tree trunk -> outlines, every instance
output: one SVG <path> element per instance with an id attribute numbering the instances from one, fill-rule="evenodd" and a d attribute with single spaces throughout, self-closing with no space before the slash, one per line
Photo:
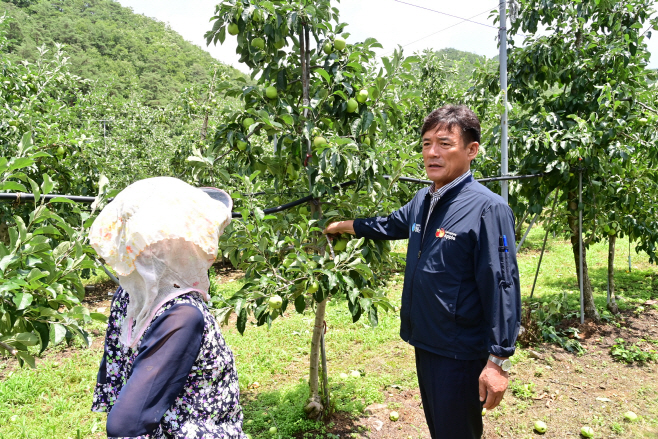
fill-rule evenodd
<path id="1" fill-rule="evenodd" d="M 317 305 L 315 316 L 315 321 L 311 345 L 310 358 L 309 381 L 310 395 L 304 410 L 309 419 L 319 420 L 322 416 L 324 409 L 319 390 L 319 368 L 320 346 L 320 338 L 324 329 L 324 322 L 326 306 L 328 299 L 326 299 Z"/>
<path id="2" fill-rule="evenodd" d="M 0 242 L 2 242 L 5 246 L 9 246 L 10 242 L 10 239 L 8 231 L 9 229 L 8 225 L 3 221 L 0 221 Z"/>
<path id="3" fill-rule="evenodd" d="M 607 305 L 607 309 L 614 314 L 618 314 L 619 310 L 615 298 L 614 271 L 615 246 L 616 244 L 616 235 L 610 235 L 609 238 L 608 267 L 608 277 L 609 293 L 610 299 Z"/>
<path id="4" fill-rule="evenodd" d="M 309 419 L 320 420 L 325 410 L 319 388 L 319 363 L 321 343 L 321 338 L 324 332 L 326 307 L 328 298 L 317 304 L 310 353 L 309 384 L 309 393 L 310 395 L 304 410 Z M 316 212 L 318 218 L 322 218 L 322 207 L 319 200 L 315 199 L 309 202 L 312 215 L 315 217 Z M 324 392 L 325 400 L 328 400 L 328 388 L 325 381 Z M 323 375 L 327 374 L 326 369 L 323 369 Z M 318 247 L 325 248 L 317 242 Z M 325 239 L 323 234 L 319 239 Z"/>
<path id="5" fill-rule="evenodd" d="M 570 211 L 568 217 L 568 221 L 571 232 L 571 241 L 578 281 L 580 286 L 579 253 L 579 239 L 581 235 L 579 228 L 578 219 L 574 214 L 577 210 L 578 200 L 576 192 L 572 192 L 568 194 L 570 201 L 569 206 Z M 584 311 L 585 317 L 598 322 L 600 318 L 593 300 L 593 294 L 589 276 L 586 255 L 586 250 L 584 242 L 582 246 L 583 252 L 583 283 Z"/>
<path id="6" fill-rule="evenodd" d="M 519 241 L 521 237 L 521 231 L 524 224 L 526 220 L 529 215 L 529 212 L 526 212 L 521 220 L 516 224 L 515 233 L 515 242 L 519 242 Z"/>

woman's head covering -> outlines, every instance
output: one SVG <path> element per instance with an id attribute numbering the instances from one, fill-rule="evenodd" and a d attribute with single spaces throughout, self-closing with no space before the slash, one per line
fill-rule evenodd
<path id="1" fill-rule="evenodd" d="M 226 192 L 213 188 L 198 189 L 178 179 L 167 177 L 157 177 L 139 181 L 129 186 L 104 208 L 90 229 L 90 243 L 100 256 L 117 272 L 121 285 L 131 296 L 121 335 L 122 343 L 131 347 L 135 347 L 157 311 L 162 305 L 173 298 L 190 291 L 199 291 L 207 301 L 209 282 L 207 272 L 217 256 L 219 238 L 231 220 L 232 200 Z"/>

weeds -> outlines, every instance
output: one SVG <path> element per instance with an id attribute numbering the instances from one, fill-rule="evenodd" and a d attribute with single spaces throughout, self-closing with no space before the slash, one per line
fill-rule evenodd
<path id="1" fill-rule="evenodd" d="M 644 363 L 650 361 L 658 362 L 658 352 L 654 350 L 644 351 L 638 346 L 635 344 L 629 344 L 624 340 L 620 338 L 615 340 L 616 344 L 611 347 L 611 356 L 618 361 L 628 363 Z"/>

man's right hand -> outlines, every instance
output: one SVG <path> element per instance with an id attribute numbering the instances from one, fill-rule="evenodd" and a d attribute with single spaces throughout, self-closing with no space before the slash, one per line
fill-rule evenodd
<path id="1" fill-rule="evenodd" d="M 343 233 L 348 233 L 355 236 L 355 233 L 353 225 L 354 221 L 352 220 L 343 221 L 335 222 L 330 224 L 323 230 L 323 234 L 332 235 L 339 235 Z"/>

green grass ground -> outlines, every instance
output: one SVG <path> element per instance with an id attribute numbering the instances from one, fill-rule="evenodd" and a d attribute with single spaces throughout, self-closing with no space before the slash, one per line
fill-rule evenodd
<path id="1" fill-rule="evenodd" d="M 11 359 L 3 359 L 0 366 L 0 419 L 0 439 L 83 438 L 104 437 L 104 415 L 89 412 L 91 397 L 101 353 L 102 333 L 91 349 L 55 348 L 38 360 L 38 370 L 16 369 Z M 244 336 L 239 335 L 234 327 L 224 328 L 224 335 L 235 354 L 240 380 L 245 418 L 245 430 L 255 438 L 272 438 L 267 429 L 276 425 L 281 438 L 307 431 L 315 431 L 311 436 L 332 437 L 322 432 L 331 427 L 305 420 L 302 408 L 307 395 L 308 357 L 313 317 L 310 313 L 302 315 L 290 312 L 285 318 L 276 320 L 272 328 L 248 326 Z M 396 385 L 407 389 L 416 387 L 415 367 L 409 359 L 412 348 L 398 339 L 399 317 L 393 313 L 380 313 L 379 327 L 371 328 L 363 322 L 352 323 L 345 302 L 339 299 L 330 301 L 327 311 L 328 332 L 326 337 L 330 386 L 337 410 L 352 413 L 360 413 L 368 404 L 384 401 L 383 391 L 387 386 Z M 534 296 L 539 300 L 550 300 L 565 290 L 574 309 L 578 303 L 578 290 L 571 248 L 565 241 L 550 239 Z M 616 260 L 618 292 L 621 306 L 631 306 L 637 301 L 648 299 L 657 286 L 654 280 L 658 272 L 655 266 L 649 264 L 645 256 L 632 253 L 633 263 L 632 271 L 628 272 L 628 241 L 619 240 Z M 529 295 L 544 233 L 538 228 L 533 230 L 519 255 L 519 261 L 523 296 Z M 596 289 L 596 302 L 600 310 L 605 309 L 607 242 L 590 247 L 588 258 L 592 282 Z M 392 275 L 387 290 L 393 303 L 399 306 L 402 281 L 402 275 Z M 240 279 L 222 284 L 223 294 L 230 295 L 241 286 Z M 398 243 L 395 248 L 403 251 L 405 243 Z M 352 371 L 359 371 L 359 377 L 351 376 Z"/>

